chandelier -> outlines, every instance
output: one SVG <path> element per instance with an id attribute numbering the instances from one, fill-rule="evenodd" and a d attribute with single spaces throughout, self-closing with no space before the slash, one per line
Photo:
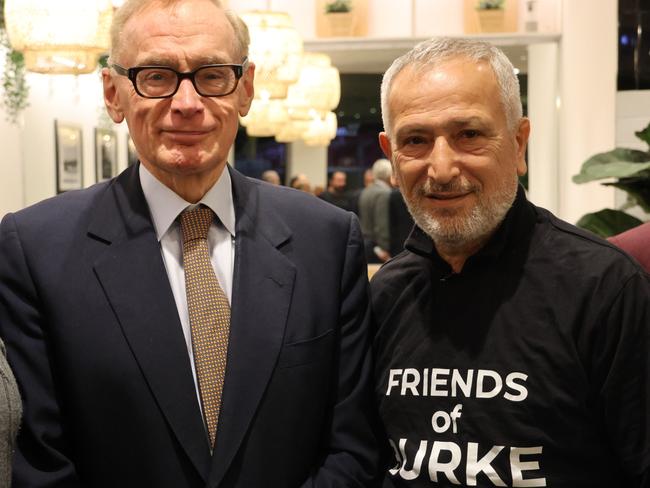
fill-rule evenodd
<path id="1" fill-rule="evenodd" d="M 273 136 L 290 120 L 283 100 L 279 99 L 271 99 L 265 94 L 263 98 L 255 99 L 252 104 L 247 116 L 240 119 L 241 124 L 245 127 L 249 136 L 258 137 L 268 137 Z"/>
<path id="2" fill-rule="evenodd" d="M 303 44 L 300 36 L 293 26 L 291 19 L 286 12 L 261 11 L 254 11 L 240 14 L 249 29 L 251 41 L 249 51 L 249 57 L 256 63 L 256 68 L 254 84 L 257 99 L 280 99 L 286 97 L 288 87 L 297 80 L 300 68 L 300 61 L 303 50 Z"/>
<path id="3" fill-rule="evenodd" d="M 307 129 L 302 137 L 306 144 L 312 146 L 326 146 L 336 137 L 337 127 L 337 119 L 335 113 L 329 112 L 323 117 L 315 117 L 311 120 L 309 122 Z"/>
<path id="4" fill-rule="evenodd" d="M 331 66 L 331 61 L 328 55 L 321 53 L 305 52 L 302 58 L 299 77 L 297 82 L 289 87 L 286 102 L 287 108 L 298 118 L 305 118 L 310 109 L 314 109 L 320 112 L 327 112 L 336 108 L 340 100 L 340 78 L 338 69 Z"/>
<path id="5" fill-rule="evenodd" d="M 295 138 L 297 134 L 309 145 L 327 145 L 336 135 L 337 124 L 335 114 L 331 111 L 338 106 L 340 99 L 340 78 L 338 69 L 332 66 L 330 57 L 326 54 L 309 52 L 303 54 L 300 73 L 298 81 L 289 87 L 287 97 L 284 102 L 290 123 L 284 125 L 276 135 L 276 141 L 285 142 L 291 138 Z"/>
<path id="6" fill-rule="evenodd" d="M 303 53 L 302 41 L 288 14 L 281 12 L 255 11 L 241 14 L 242 18 L 249 28 L 251 40 L 250 57 L 256 66 L 255 79 L 255 96 L 248 115 L 240 119 L 249 136 L 258 137 L 274 136 L 278 142 L 293 142 L 301 139 L 312 145 L 326 145 L 336 136 L 336 116 L 330 111 L 338 105 L 340 98 L 340 80 L 338 70 L 332 66 L 328 55 L 315 53 Z"/>
<path id="7" fill-rule="evenodd" d="M 5 0 L 5 21 L 7 34 L 13 49 L 22 52 L 24 56 L 26 69 L 39 73 L 62 74 L 79 74 L 92 72 L 96 68 L 98 57 L 108 50 L 110 24 L 112 19 L 113 7 L 111 0 Z"/>

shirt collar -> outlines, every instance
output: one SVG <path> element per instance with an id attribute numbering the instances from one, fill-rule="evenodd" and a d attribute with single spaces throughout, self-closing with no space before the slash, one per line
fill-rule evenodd
<path id="1" fill-rule="evenodd" d="M 517 190 L 517 194 L 512 206 L 495 232 L 485 245 L 475 254 L 467 259 L 464 270 L 478 260 L 488 259 L 495 260 L 507 253 L 506 250 L 511 250 L 529 239 L 535 222 L 535 214 L 534 207 L 527 200 L 524 188 L 520 185 Z M 449 266 L 438 254 L 431 238 L 416 225 L 413 229 L 404 246 L 414 253 L 430 257 L 442 268 L 449 268 Z"/>
<path id="2" fill-rule="evenodd" d="M 149 207 L 158 240 L 164 236 L 178 216 L 185 208 L 195 206 L 186 201 L 152 175 L 146 167 L 139 163 L 139 173 L 141 184 L 145 198 Z M 234 238 L 235 234 L 235 215 L 230 174 L 226 166 L 217 181 L 196 205 L 202 204 L 212 209 L 226 229 Z"/>

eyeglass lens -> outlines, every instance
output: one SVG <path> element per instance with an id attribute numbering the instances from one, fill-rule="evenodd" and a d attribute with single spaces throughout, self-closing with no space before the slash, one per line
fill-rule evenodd
<path id="1" fill-rule="evenodd" d="M 193 80 L 195 88 L 199 94 L 206 96 L 216 96 L 226 94 L 232 91 L 237 82 L 236 74 L 231 67 L 208 67 L 199 68 L 194 74 Z M 170 95 L 175 91 L 178 85 L 178 75 L 174 70 L 166 68 L 145 68 L 138 72 L 136 79 L 137 89 L 145 96 L 158 97 L 162 97 Z"/>

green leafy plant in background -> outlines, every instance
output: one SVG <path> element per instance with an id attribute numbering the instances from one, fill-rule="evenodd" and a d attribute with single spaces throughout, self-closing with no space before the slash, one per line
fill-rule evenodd
<path id="1" fill-rule="evenodd" d="M 638 138 L 646 143 L 649 147 L 649 151 L 643 151 L 626 148 L 617 148 L 611 151 L 594 155 L 584 162 L 579 173 L 573 177 L 573 181 L 578 184 L 601 180 L 614 180 L 601 183 L 607 186 L 613 186 L 627 193 L 627 201 L 618 209 L 606 209 L 593 213 L 586 214 L 577 222 L 578 226 L 591 231 L 603 237 L 610 237 L 641 224 L 641 220 L 624 211 L 638 204 L 646 213 L 650 213 L 650 123 L 646 128 L 634 133 Z"/>
<path id="2" fill-rule="evenodd" d="M 0 46 L 6 51 L 5 58 L 4 70 L 1 77 L 2 85 L 2 98 L 0 102 L 4 108 L 6 113 L 6 118 L 10 123 L 17 124 L 20 113 L 28 106 L 29 88 L 25 76 L 26 71 L 25 68 L 24 56 L 19 52 L 13 49 L 10 44 L 5 30 L 4 9 L 4 0 L 0 0 Z"/>
<path id="3" fill-rule="evenodd" d="M 491 10 L 502 9 L 504 8 L 505 0 L 479 0 L 475 9 L 480 10 Z"/>
<path id="4" fill-rule="evenodd" d="M 328 2 L 325 6 L 325 13 L 341 13 L 350 12 L 352 9 L 352 5 L 351 0 L 334 0 L 336 1 Z"/>

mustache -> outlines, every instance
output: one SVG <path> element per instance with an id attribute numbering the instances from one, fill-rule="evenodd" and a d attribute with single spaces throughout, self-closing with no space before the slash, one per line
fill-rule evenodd
<path id="1" fill-rule="evenodd" d="M 431 179 L 428 179 L 417 187 L 416 192 L 421 195 L 426 196 L 432 195 L 436 193 L 462 193 L 475 191 L 479 190 L 478 186 L 471 183 L 463 178 L 458 178 L 444 184 L 438 183 Z"/>

